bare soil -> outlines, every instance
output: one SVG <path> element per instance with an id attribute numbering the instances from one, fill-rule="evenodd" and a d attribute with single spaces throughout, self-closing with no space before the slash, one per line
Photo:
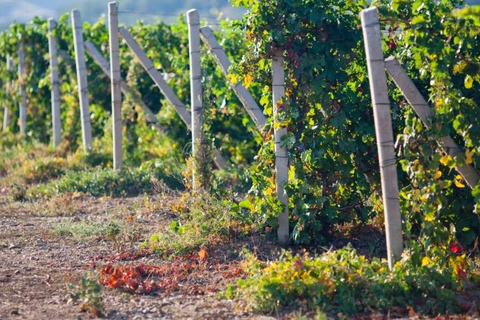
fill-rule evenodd
<path id="1" fill-rule="evenodd" d="M 121 261 L 121 254 L 138 252 L 141 240 L 167 226 L 174 217 L 170 210 L 173 197 L 167 196 L 148 198 L 142 197 L 122 199 L 79 197 L 67 195 L 32 203 L 11 202 L 0 193 L 0 319 L 94 319 L 94 314 L 79 311 L 81 302 L 74 302 L 69 298 L 67 284 L 78 285 L 83 277 L 90 273 L 97 274 L 108 263 L 114 266 L 143 265 L 163 265 L 171 262 L 157 255 L 150 254 L 143 257 L 132 257 L 133 261 Z M 268 319 L 269 317 L 244 312 L 231 302 L 220 298 L 218 292 L 225 289 L 227 284 L 236 282 L 240 274 L 225 276 L 229 270 L 235 270 L 240 262 L 237 254 L 230 254 L 246 244 L 230 243 L 219 251 L 208 254 L 218 257 L 215 268 L 197 268 L 186 277 L 179 279 L 177 287 L 170 292 L 158 291 L 148 294 L 139 294 L 103 287 L 102 292 L 104 306 L 103 317 L 111 319 Z M 117 221 L 127 230 L 114 239 L 101 234 L 87 235 L 78 234 L 72 235 L 62 233 L 62 225 L 107 225 L 111 221 Z"/>

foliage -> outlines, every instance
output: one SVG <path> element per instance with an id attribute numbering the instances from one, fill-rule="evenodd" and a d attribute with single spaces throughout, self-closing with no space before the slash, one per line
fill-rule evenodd
<path id="1" fill-rule="evenodd" d="M 276 226 L 275 217 L 281 208 L 276 201 L 273 168 L 274 158 L 273 154 L 272 121 L 273 108 L 280 108 L 279 122 L 288 128 L 288 134 L 282 142 L 289 149 L 290 169 L 288 189 L 293 223 L 292 238 L 297 243 L 323 242 L 331 224 L 369 218 L 372 210 L 369 199 L 378 186 L 378 173 L 375 152 L 371 110 L 369 106 L 368 85 L 366 81 L 362 37 L 361 31 L 357 27 L 360 22 L 357 13 L 366 6 L 366 1 L 242 1 L 251 6 L 250 14 L 246 16 L 247 37 L 253 44 L 249 52 L 235 69 L 244 82 L 250 78 L 264 86 L 261 102 L 270 120 L 266 131 L 270 130 L 252 172 L 253 188 L 251 193 L 255 211 L 264 215 L 269 225 Z M 286 97 L 280 106 L 271 106 L 270 60 L 275 51 L 284 54 L 286 65 Z"/>
<path id="2" fill-rule="evenodd" d="M 0 60 L 5 61 L 7 55 L 15 57 L 20 40 L 26 44 L 26 81 L 17 79 L 14 72 L 6 70 L 4 64 L 0 64 L 0 74 L 10 89 L 8 98 L 3 91 L 0 98 L 10 108 L 12 120 L 7 131 L 17 132 L 18 95 L 16 90 L 22 82 L 28 89 L 27 123 L 28 135 L 44 143 L 49 142 L 51 135 L 51 127 L 47 36 L 46 21 L 36 17 L 32 22 L 25 24 L 13 23 L 9 29 L 1 33 Z M 212 133 L 208 144 L 216 144 L 221 151 L 229 154 L 233 162 L 245 164 L 253 158 L 260 136 L 230 88 L 224 76 L 210 55 L 204 49 L 202 63 L 206 95 L 205 104 L 209 107 L 206 116 L 209 120 L 206 130 Z M 162 72 L 169 75 L 169 83 L 181 101 L 188 106 L 190 98 L 188 68 L 188 32 L 186 23 L 180 18 L 177 24 L 169 25 L 162 22 L 146 25 L 140 23 L 128 29 L 144 49 L 147 55 Z M 80 118 L 72 32 L 68 15 L 63 15 L 59 20 L 54 34 L 58 42 L 63 139 L 68 143 L 63 147 L 74 152 L 81 144 Z M 158 115 L 161 126 L 168 128 L 167 134 L 174 142 L 180 152 L 187 147 L 189 139 L 185 126 L 172 108 L 126 46 L 121 46 L 121 62 L 122 76 L 134 90 L 138 92 L 147 106 Z M 167 152 L 157 146 L 160 134 L 147 123 L 146 117 L 136 104 L 126 97 L 123 110 L 124 128 L 124 147 L 127 152 L 126 165 L 135 165 L 158 156 L 158 152 Z M 110 82 L 93 60 L 86 56 L 89 89 L 90 111 L 95 150 L 103 150 L 110 154 L 112 149 L 110 124 Z M 108 56 L 108 31 L 103 18 L 94 24 L 84 23 L 83 28 L 84 39 L 92 42 L 104 56 Z M 237 58 L 244 50 L 242 34 L 233 30 L 227 22 L 221 22 L 223 31 L 215 32 L 231 59 L 233 52 Z"/>
<path id="3" fill-rule="evenodd" d="M 348 246 L 338 251 L 329 251 L 319 256 L 311 257 L 306 252 L 304 256 L 293 256 L 285 251 L 278 262 L 265 263 L 260 261 L 250 253 L 246 253 L 245 270 L 249 277 L 238 281 L 238 285 L 229 287 L 226 292 L 227 298 L 240 297 L 247 303 L 248 307 L 258 311 L 273 312 L 282 307 L 304 307 L 310 310 L 317 308 L 324 312 L 331 312 L 340 317 L 369 313 L 373 310 L 404 315 L 412 311 L 434 315 L 441 314 L 451 314 L 460 311 L 456 298 L 457 292 L 463 285 L 465 278 L 455 267 L 444 268 L 425 260 L 420 264 L 412 263 L 408 251 L 390 273 L 386 261 L 375 258 L 371 261 L 357 254 L 355 250 Z M 459 266 L 464 260 L 464 255 L 459 254 L 455 266 Z"/>
<path id="4" fill-rule="evenodd" d="M 70 170 L 82 170 L 88 167 L 104 166 L 108 164 L 109 156 L 103 153 L 95 152 L 91 152 L 87 155 L 81 151 L 72 154 L 65 150 L 63 145 L 56 149 L 46 146 L 37 140 L 30 138 L 26 139 L 19 134 L 6 134 L 1 138 L 0 155 L 0 180 L 2 184 L 28 184 L 44 182 L 60 177 Z"/>
<path id="5" fill-rule="evenodd" d="M 77 241 L 84 241 L 89 238 L 94 237 L 104 236 L 113 239 L 121 233 L 124 227 L 121 222 L 115 221 L 111 221 L 106 225 L 99 223 L 94 223 L 87 221 L 83 222 L 64 222 L 56 224 L 52 227 L 51 234 L 64 238 L 71 238 Z"/>
<path id="6" fill-rule="evenodd" d="M 243 215 L 244 209 L 233 201 L 225 200 L 221 201 L 205 193 L 201 193 L 193 197 L 187 193 L 173 206 L 173 210 L 179 217 L 170 223 L 166 229 L 151 235 L 147 241 L 142 244 L 143 247 L 147 247 L 157 253 L 165 255 L 189 253 L 201 247 L 208 247 L 209 245 L 248 233 L 253 223 L 251 215 Z"/>
<path id="7" fill-rule="evenodd" d="M 44 185 L 35 186 L 28 191 L 29 198 L 47 197 L 62 193 L 81 193 L 91 195 L 96 197 L 105 195 L 115 197 L 131 195 L 136 195 L 144 193 L 152 192 L 156 183 L 163 181 L 169 188 L 182 188 L 182 184 L 179 171 L 175 169 L 172 163 L 168 165 L 164 163 L 154 162 L 147 162 L 138 168 L 132 169 L 127 168 L 120 171 L 109 169 L 97 169 L 79 172 L 71 171 L 61 178 Z"/>
<path id="8" fill-rule="evenodd" d="M 452 243 L 457 238 L 466 246 L 472 245 L 480 233 L 480 225 L 478 217 L 478 184 L 472 193 L 461 176 L 453 168 L 466 164 L 478 168 L 480 157 L 480 147 L 478 143 L 480 136 L 480 116 L 478 112 L 480 68 L 478 37 L 480 22 L 469 16 L 461 17 L 455 11 L 452 16 L 452 10 L 461 5 L 463 1 L 444 1 L 439 2 L 433 1 L 415 1 L 412 6 L 401 1 L 393 1 L 391 7 L 380 7 L 383 23 L 390 25 L 385 51 L 396 56 L 401 62 L 422 93 L 433 105 L 434 115 L 430 120 L 430 129 L 420 122 L 409 107 L 405 108 L 406 102 L 403 97 L 397 96 L 396 104 L 403 112 L 404 122 L 398 130 L 399 134 L 397 142 L 403 158 L 400 162 L 409 182 L 401 192 L 402 206 L 406 216 L 406 225 L 407 237 L 413 237 L 420 232 L 424 250 L 434 255 L 445 256 L 445 252 L 435 252 L 438 243 Z M 459 156 L 451 157 L 442 150 L 437 142 L 440 138 L 449 134 L 460 147 Z"/>
<path id="9" fill-rule="evenodd" d="M 95 277 L 95 276 L 89 274 L 83 277 L 82 277 L 80 285 L 68 284 L 67 288 L 69 297 L 74 301 L 80 300 L 81 304 L 81 312 L 88 312 L 92 313 L 95 317 L 102 317 L 103 315 L 104 304 L 103 299 L 101 292 L 102 288 Z"/>
<path id="10" fill-rule="evenodd" d="M 247 37 L 252 43 L 249 51 L 235 68 L 236 78 L 260 83 L 264 88 L 261 101 L 267 115 L 271 117 L 273 108 L 280 108 L 278 122 L 289 130 L 282 143 L 289 149 L 290 171 L 287 189 L 290 196 L 290 217 L 293 223 L 292 240 L 297 243 L 323 242 L 331 224 L 364 220 L 381 213 L 382 204 L 379 197 L 378 163 L 374 141 L 374 132 L 362 37 L 358 13 L 367 6 L 366 1 L 310 1 L 244 0 L 235 3 L 251 8 L 245 19 Z M 407 2 L 409 1 L 374 1 L 380 9 L 382 26 L 389 25 L 389 33 L 383 37 L 385 54 L 397 56 L 423 94 L 434 106 L 432 129 L 426 130 L 399 92 L 391 86 L 393 118 L 401 166 L 404 172 L 400 177 L 402 202 L 407 240 L 414 247 L 418 236 L 422 238 L 420 249 L 448 258 L 448 251 L 436 252 L 436 244 L 455 242 L 458 237 L 464 245 L 471 245 L 480 233 L 478 215 L 474 207 L 480 198 L 479 186 L 471 193 L 462 177 L 452 170 L 458 164 L 467 163 L 475 166 L 479 160 L 479 122 L 476 102 L 480 75 L 478 60 L 478 22 L 469 15 L 458 18 L 451 15 L 452 10 L 463 2 L 452 0 Z M 276 201 L 273 168 L 274 160 L 270 118 L 267 138 L 252 169 L 253 187 L 251 191 L 252 211 L 264 216 L 268 224 L 276 226 L 276 216 L 283 207 Z M 277 51 L 284 55 L 286 67 L 286 98 L 277 106 L 271 106 L 270 59 Z M 445 155 L 435 141 L 447 134 L 452 135 L 465 157 L 452 158 Z"/>

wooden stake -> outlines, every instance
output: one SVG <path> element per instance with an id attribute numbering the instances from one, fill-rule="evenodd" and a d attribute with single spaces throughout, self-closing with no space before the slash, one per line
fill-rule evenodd
<path id="1" fill-rule="evenodd" d="M 25 85 L 26 79 L 24 62 L 25 60 L 25 47 L 23 42 L 21 42 L 18 51 L 19 64 L 18 65 L 18 76 L 20 83 L 20 94 L 21 98 L 19 108 L 19 114 L 20 132 L 25 135 L 27 128 L 26 110 L 27 104 L 26 83 Z"/>
<path id="2" fill-rule="evenodd" d="M 55 29 L 56 25 L 55 21 L 52 19 L 48 19 L 48 36 L 49 48 L 50 70 L 51 79 L 52 87 L 51 93 L 52 115 L 52 120 L 53 142 L 54 147 L 56 147 L 60 144 L 61 140 L 61 122 L 60 107 L 59 86 L 58 71 L 57 56 L 56 39 L 53 33 Z"/>
<path id="3" fill-rule="evenodd" d="M 74 43 L 76 61 L 77 77 L 79 96 L 81 116 L 83 146 L 85 151 L 90 151 L 92 148 L 92 141 L 91 124 L 89 110 L 88 87 L 86 69 L 83 40 L 83 33 L 80 12 L 76 9 L 71 12 Z"/>
<path id="4" fill-rule="evenodd" d="M 192 186 L 195 191 L 200 185 L 198 177 L 198 166 L 202 165 L 204 161 L 203 156 L 203 116 L 204 112 L 202 86 L 202 79 L 200 59 L 201 54 L 200 49 L 200 25 L 198 12 L 194 9 L 193 9 L 186 12 L 187 17 L 189 44 L 190 79 L 191 98 L 192 142 L 192 156 L 194 160 L 192 177 L 193 181 Z"/>
<path id="5" fill-rule="evenodd" d="M 133 101 L 134 104 L 138 106 L 144 111 L 147 118 L 148 122 L 153 124 L 161 133 L 166 133 L 167 129 L 159 124 L 157 117 L 155 115 L 142 100 L 141 97 L 137 91 L 129 87 L 125 81 L 121 80 L 121 90 L 124 95 Z M 101 54 L 90 41 L 87 40 L 84 44 L 87 52 L 99 66 L 106 76 L 111 80 L 110 68 L 110 64 Z"/>
<path id="6" fill-rule="evenodd" d="M 266 121 L 266 118 L 262 111 L 248 90 L 239 82 L 233 84 L 230 82 L 234 91 L 247 112 L 256 125 L 259 131 L 262 132 Z M 225 52 L 218 42 L 214 34 L 212 29 L 208 27 L 200 28 L 200 36 L 209 49 L 214 59 L 220 67 L 222 73 L 226 76 L 228 75 L 231 64 Z"/>
<path id="7" fill-rule="evenodd" d="M 282 53 L 278 52 L 273 58 L 272 63 L 272 76 L 274 115 L 275 128 L 274 131 L 275 153 L 276 190 L 278 200 L 284 204 L 284 211 L 278 215 L 279 226 L 277 231 L 278 241 L 283 244 L 287 243 L 289 240 L 289 213 L 288 196 L 284 187 L 284 186 L 288 181 L 288 160 L 287 149 L 281 146 L 282 137 L 286 136 L 288 130 L 284 127 L 278 127 L 278 119 L 281 112 L 280 107 L 285 96 L 285 86 L 284 61 Z"/>
<path id="8" fill-rule="evenodd" d="M 395 57 L 390 57 L 385 60 L 386 69 L 398 87 L 414 110 L 427 128 L 430 128 L 431 125 L 429 120 L 433 113 L 427 102 L 417 88 Z M 480 179 L 479 173 L 471 166 L 462 161 L 464 165 L 459 165 L 455 168 L 465 180 L 468 186 L 473 189 L 478 183 Z M 465 156 L 462 151 L 450 136 L 440 138 L 439 145 L 449 154 L 453 157 L 456 157 L 465 160 Z"/>
<path id="9" fill-rule="evenodd" d="M 121 97 L 121 79 L 119 57 L 118 23 L 118 2 L 111 2 L 108 4 L 109 20 L 109 34 L 110 54 L 111 78 L 112 106 L 113 142 L 113 165 L 115 170 L 121 169 L 123 165 L 122 150 L 122 112 L 121 108 L 122 104 Z"/>
<path id="10" fill-rule="evenodd" d="M 9 96 L 10 94 L 8 88 L 5 88 L 5 92 L 6 98 L 4 108 L 3 128 L 3 132 L 5 132 L 8 130 L 8 126 L 10 122 L 10 111 L 8 107 Z M 13 59 L 9 56 L 7 56 L 6 61 L 7 70 L 9 71 L 13 71 L 14 69 L 14 64 Z"/>
<path id="11" fill-rule="evenodd" d="M 139 60 L 142 65 L 146 71 L 150 76 L 162 93 L 172 105 L 179 115 L 185 124 L 190 128 L 191 126 L 191 115 L 169 86 L 165 80 L 160 72 L 156 70 L 152 62 L 146 55 L 125 27 L 119 27 L 119 32 L 129 47 L 133 52 Z"/>
<path id="12" fill-rule="evenodd" d="M 166 82 L 158 70 L 156 70 L 151 60 L 146 55 L 128 31 L 127 29 L 122 26 L 119 28 L 119 32 L 129 47 L 134 53 L 141 63 L 146 71 L 151 77 L 163 94 L 172 105 L 188 128 L 191 130 L 191 115 Z M 217 167 L 224 170 L 228 167 L 228 163 L 217 150 L 213 150 L 213 159 Z"/>
<path id="13" fill-rule="evenodd" d="M 4 104 L 4 109 L 3 128 L 3 132 L 6 132 L 8 128 L 8 125 L 10 121 L 10 117 L 8 105 L 7 100 L 8 102 L 9 96 L 9 92 L 7 88 L 5 88 L 5 94 L 6 98 Z"/>
<path id="14" fill-rule="evenodd" d="M 382 194 L 384 207 L 388 260 L 389 268 L 392 269 L 396 260 L 400 260 L 403 250 L 402 227 L 399 200 L 398 182 L 391 117 L 386 76 L 385 65 L 382 48 L 380 27 L 377 8 L 373 7 L 362 11 L 360 15 L 362 22 L 362 26 L 366 52 L 368 73 L 372 99 L 378 152 L 379 156 L 382 190 Z"/>

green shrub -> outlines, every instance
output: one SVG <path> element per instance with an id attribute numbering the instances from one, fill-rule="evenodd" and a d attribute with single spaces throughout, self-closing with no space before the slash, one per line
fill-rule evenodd
<path id="1" fill-rule="evenodd" d="M 412 263 L 408 252 L 390 273 L 386 261 L 376 258 L 369 260 L 357 254 L 355 250 L 348 246 L 338 251 L 331 251 L 315 257 L 303 256 L 293 256 L 285 251 L 278 262 L 264 263 L 248 252 L 246 255 L 245 269 L 248 277 L 238 281 L 237 286 L 230 286 L 225 293 L 227 298 L 235 297 L 244 300 L 249 308 L 258 311 L 272 312 L 284 307 L 303 307 L 313 311 L 318 307 L 322 311 L 349 315 L 373 312 L 382 312 L 395 311 L 408 313 L 409 309 L 428 314 L 452 314 L 460 310 L 456 303 L 456 291 L 462 287 L 462 280 L 454 267 L 444 268 L 425 260 L 419 265 Z M 457 268 L 465 258 L 460 257 L 457 263 Z"/>
<path id="2" fill-rule="evenodd" d="M 104 227 L 102 223 L 82 222 L 75 223 L 73 222 L 65 222 L 56 224 L 52 227 L 51 234 L 64 238 L 72 238 L 76 240 L 84 240 L 96 236 L 106 235 L 108 230 Z"/>
<path id="3" fill-rule="evenodd" d="M 70 171 L 60 179 L 47 184 L 34 187 L 29 191 L 28 196 L 34 198 L 45 196 L 50 196 L 62 193 L 69 192 L 83 193 L 97 197 L 100 196 L 111 196 L 115 197 L 126 196 L 130 196 L 152 192 L 157 181 L 162 181 L 169 187 L 175 189 L 182 189 L 183 185 L 181 181 L 180 169 L 173 163 L 165 164 L 154 162 L 147 162 L 138 168 L 132 169 L 127 168 L 117 171 L 110 168 L 104 169 L 99 168 L 91 170 L 78 172 Z"/>
<path id="4" fill-rule="evenodd" d="M 71 283 L 67 285 L 68 294 L 69 298 L 75 302 L 80 300 L 80 310 L 83 312 L 89 312 L 96 317 L 99 318 L 103 317 L 104 305 L 103 297 L 101 292 L 102 288 L 98 281 L 98 277 L 92 274 L 88 274 L 82 278 L 80 284 L 76 285 Z"/>

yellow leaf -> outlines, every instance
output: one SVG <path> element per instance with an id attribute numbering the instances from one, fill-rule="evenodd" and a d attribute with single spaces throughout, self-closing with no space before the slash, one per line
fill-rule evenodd
<path id="1" fill-rule="evenodd" d="M 436 100 L 436 106 L 437 108 L 441 107 L 444 103 L 443 99 L 440 98 Z"/>
<path id="2" fill-rule="evenodd" d="M 466 164 L 472 164 L 473 162 L 473 154 L 470 150 L 466 150 L 465 153 Z"/>
<path id="3" fill-rule="evenodd" d="M 238 81 L 238 79 L 235 74 L 230 74 L 226 77 L 231 81 L 231 83 L 235 85 Z"/>
<path id="4" fill-rule="evenodd" d="M 254 79 L 253 80 L 253 76 L 249 75 L 246 75 L 244 79 L 243 84 L 247 89 L 249 88 Z"/>
<path id="5" fill-rule="evenodd" d="M 429 265 L 431 262 L 430 258 L 426 256 L 422 259 L 422 267 L 425 266 Z"/>
<path id="6" fill-rule="evenodd" d="M 429 195 L 427 194 L 423 194 L 425 195 L 422 195 L 421 199 L 423 202 L 427 202 L 428 200 Z"/>
<path id="7" fill-rule="evenodd" d="M 427 213 L 425 216 L 425 221 L 430 222 L 434 221 L 435 219 L 435 215 L 432 213 Z"/>
<path id="8" fill-rule="evenodd" d="M 465 186 L 461 181 L 456 179 L 454 182 L 457 187 L 460 188 L 465 188 Z"/>
<path id="9" fill-rule="evenodd" d="M 266 191 L 266 195 L 269 196 L 273 194 L 273 189 L 271 188 L 267 188 Z"/>
<path id="10" fill-rule="evenodd" d="M 465 77 L 464 84 L 465 88 L 469 89 L 472 88 L 474 80 L 470 75 L 468 75 Z"/>
<path id="11" fill-rule="evenodd" d="M 434 176 L 434 178 L 433 176 L 434 180 L 438 180 L 442 175 L 442 172 L 441 171 L 437 171 Z"/>
<path id="12" fill-rule="evenodd" d="M 448 166 L 449 162 L 453 160 L 453 158 L 449 155 L 445 155 L 441 157 L 440 162 L 442 165 L 447 166 Z"/>
<path id="13" fill-rule="evenodd" d="M 198 253 L 200 260 L 202 261 L 206 260 L 207 256 L 208 255 L 206 250 L 203 248 L 202 247 Z"/>

